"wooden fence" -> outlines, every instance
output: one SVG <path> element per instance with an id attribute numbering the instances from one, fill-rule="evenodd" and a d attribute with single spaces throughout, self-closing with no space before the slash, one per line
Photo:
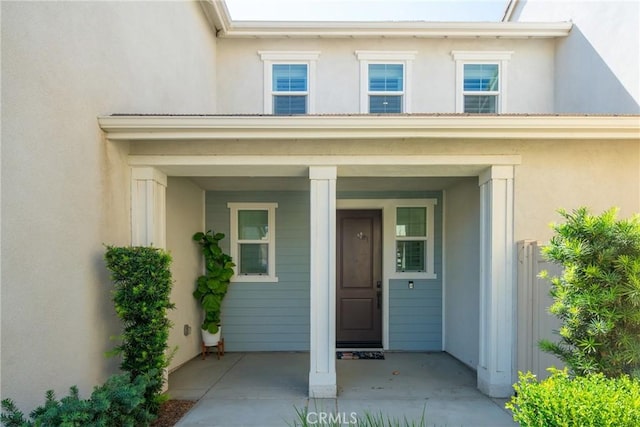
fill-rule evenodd
<path id="1" fill-rule="evenodd" d="M 518 371 L 530 371 L 542 379 L 548 376 L 547 367 L 554 366 L 560 368 L 564 366 L 562 362 L 554 356 L 539 349 L 538 342 L 542 339 L 549 339 L 553 341 L 558 341 L 558 336 L 556 332 L 560 326 L 560 321 L 547 311 L 553 301 L 549 295 L 550 283 L 548 279 L 542 279 L 538 277 L 539 273 L 544 270 L 548 271 L 550 277 L 561 275 L 561 267 L 543 259 L 540 252 L 541 243 L 533 240 L 524 240 L 517 243 L 518 254 L 517 275 L 518 296 L 517 313 L 518 324 L 517 329 L 517 357 L 516 366 Z"/>

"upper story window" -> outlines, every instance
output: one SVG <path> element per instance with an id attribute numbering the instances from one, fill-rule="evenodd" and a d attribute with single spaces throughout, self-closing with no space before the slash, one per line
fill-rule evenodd
<path id="1" fill-rule="evenodd" d="M 368 64 L 368 87 L 369 113 L 403 113 L 404 84 L 404 64 Z"/>
<path id="2" fill-rule="evenodd" d="M 278 203 L 227 203 L 230 210 L 230 240 L 231 244 L 230 253 L 236 265 L 233 281 L 238 282 L 278 282 L 275 270 L 275 211 Z"/>
<path id="3" fill-rule="evenodd" d="M 464 64 L 463 94 L 464 100 L 464 112 L 469 113 L 498 113 L 498 100 L 500 92 L 499 64 L 477 64 Z"/>
<path id="4" fill-rule="evenodd" d="M 315 113 L 315 65 L 319 55 L 318 51 L 258 51 L 264 64 L 264 114 L 287 115 Z"/>
<path id="5" fill-rule="evenodd" d="M 273 114 L 279 115 L 306 114 L 308 110 L 307 104 L 308 100 L 308 64 L 273 64 L 272 69 L 272 92 Z"/>
<path id="6" fill-rule="evenodd" d="M 507 64 L 512 52 L 483 51 L 479 52 L 461 51 L 453 51 L 452 55 L 456 63 L 456 112 L 463 113 L 506 113 L 506 87 Z"/>
<path id="7" fill-rule="evenodd" d="M 403 113 L 410 112 L 411 101 L 411 71 L 416 52 L 400 51 L 356 51 L 356 55 L 360 62 L 360 77 L 361 83 L 360 112 L 365 113 Z"/>

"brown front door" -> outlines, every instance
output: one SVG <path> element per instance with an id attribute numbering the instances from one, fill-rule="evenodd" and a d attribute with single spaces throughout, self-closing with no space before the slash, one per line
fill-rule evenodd
<path id="1" fill-rule="evenodd" d="M 337 267 L 336 290 L 337 298 L 336 307 L 337 323 L 336 340 L 337 347 L 382 347 L 382 273 L 381 210 L 338 210 L 337 215 Z"/>

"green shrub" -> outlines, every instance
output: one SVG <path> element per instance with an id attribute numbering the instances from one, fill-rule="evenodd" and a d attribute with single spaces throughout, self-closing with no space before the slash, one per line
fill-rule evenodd
<path id="1" fill-rule="evenodd" d="M 563 322 L 559 332 L 560 342 L 556 343 L 545 340 L 540 342 L 541 349 L 554 354 L 564 361 L 571 370 L 578 375 L 601 372 L 608 376 L 616 376 L 622 374 L 638 375 L 640 367 L 640 216 L 625 220 L 616 220 L 617 209 L 612 209 L 599 216 L 591 215 L 585 207 L 571 212 L 559 211 L 567 222 L 553 226 L 555 233 L 549 245 L 543 248 L 543 253 L 546 258 L 564 267 L 563 275 L 552 279 L 551 295 L 555 301 L 548 310 Z M 544 271 L 541 277 L 547 277 Z"/>
<path id="2" fill-rule="evenodd" d="M 160 394 L 163 382 L 163 369 L 168 366 L 167 343 L 171 324 L 167 316 L 167 310 L 175 307 L 169 300 L 172 283 L 170 268 L 171 257 L 161 249 L 149 247 L 116 247 L 108 246 L 105 256 L 106 264 L 111 272 L 115 287 L 112 294 L 116 312 L 124 324 L 122 343 L 115 348 L 114 353 L 123 355 L 121 369 L 131 373 L 133 378 L 153 372 L 156 377 L 145 394 L 145 400 L 155 414 L 161 402 Z"/>
<path id="3" fill-rule="evenodd" d="M 146 426 L 156 417 L 145 403 L 145 392 L 157 382 L 156 373 L 152 371 L 149 375 L 140 375 L 131 382 L 131 374 L 114 375 L 107 380 L 104 385 L 95 388 L 89 400 L 80 399 L 78 389 L 74 386 L 70 388 L 70 394 L 58 401 L 53 391 L 49 390 L 46 394 L 45 404 L 32 411 L 28 421 L 17 408 L 14 402 L 10 398 L 2 401 L 2 413 L 0 421 L 7 427 L 51 426 L 72 427 L 79 426 L 114 427 L 129 427 Z"/>
<path id="4" fill-rule="evenodd" d="M 625 375 L 617 378 L 607 378 L 602 373 L 592 374 L 586 376 L 571 378 L 566 370 L 551 369 L 552 376 L 540 382 L 536 381 L 535 376 L 530 373 L 520 373 L 519 382 L 514 385 L 516 393 L 505 406 L 513 412 L 513 419 L 524 427 L 530 426 L 545 427 L 567 426 L 586 427 L 590 426 L 607 427 L 636 427 L 640 425 L 640 382 Z"/>

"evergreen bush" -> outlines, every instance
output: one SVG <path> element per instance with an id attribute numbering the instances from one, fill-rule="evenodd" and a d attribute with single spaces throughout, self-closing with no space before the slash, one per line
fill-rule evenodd
<path id="1" fill-rule="evenodd" d="M 160 395 L 163 383 L 163 371 L 168 365 L 167 344 L 171 323 L 167 317 L 167 310 L 175 307 L 170 301 L 172 282 L 170 268 L 171 256 L 161 249 L 149 247 L 116 247 L 108 246 L 105 256 L 106 264 L 111 272 L 115 288 L 112 294 L 116 312 L 123 322 L 124 327 L 121 344 L 115 348 L 114 353 L 122 355 L 121 369 L 131 373 L 133 378 L 153 372 L 155 377 L 145 394 L 146 403 L 152 406 L 152 412 L 157 412 L 161 399 Z"/>
<path id="2" fill-rule="evenodd" d="M 617 209 L 611 209 L 598 216 L 591 215 L 585 207 L 572 212 L 560 211 L 566 222 L 552 226 L 555 233 L 549 244 L 543 248 L 543 254 L 547 259 L 564 267 L 562 275 L 551 279 L 551 295 L 555 301 L 548 310 L 562 320 L 562 325 L 559 331 L 560 342 L 541 340 L 540 349 L 554 354 L 566 363 L 573 373 L 580 375 L 599 372 L 611 377 L 626 374 L 637 376 L 640 372 L 640 219 L 638 215 L 626 220 L 616 220 Z"/>
<path id="3" fill-rule="evenodd" d="M 58 400 L 52 390 L 47 391 L 45 404 L 32 411 L 28 420 L 11 399 L 3 399 L 2 404 L 3 413 L 0 417 L 0 421 L 7 427 L 53 426 L 68 427 L 84 426 L 107 427 L 128 427 L 147 426 L 156 417 L 145 403 L 145 394 L 148 389 L 153 387 L 157 381 L 157 374 L 152 371 L 147 375 L 139 375 L 132 381 L 129 373 L 111 376 L 102 386 L 95 387 L 90 398 L 86 400 L 80 399 L 77 386 L 72 386 L 68 396 Z"/>
<path id="4" fill-rule="evenodd" d="M 516 393 L 505 406 L 513 412 L 513 419 L 523 427 L 566 427 L 571 426 L 590 427 L 640 427 L 640 382 L 625 375 L 615 378 L 607 378 L 601 373 L 571 378 L 567 369 L 561 370 L 550 368 L 551 376 L 539 383 L 531 373 L 520 373 L 519 382 L 514 385 Z"/>

